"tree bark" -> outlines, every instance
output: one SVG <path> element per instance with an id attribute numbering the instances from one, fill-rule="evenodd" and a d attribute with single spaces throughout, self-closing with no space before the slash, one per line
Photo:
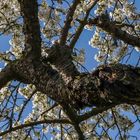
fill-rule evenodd
<path id="1" fill-rule="evenodd" d="M 92 73 L 84 74 L 86 73 L 80 73 L 73 78 L 68 82 L 66 84 L 65 80 L 58 71 L 52 68 L 50 64 L 45 64 L 40 61 L 36 61 L 36 63 L 30 62 L 32 61 L 25 59 L 27 60 L 21 60 L 14 63 L 11 69 L 15 72 L 17 76 L 16 80 L 18 80 L 35 85 L 38 91 L 40 91 L 59 103 L 62 104 L 68 104 L 71 106 L 76 109 L 80 109 L 84 107 L 90 106 L 103 107 L 112 105 L 116 105 L 124 103 L 131 104 L 135 104 L 139 105 L 140 103 L 140 68 L 134 68 L 134 67 L 121 64 L 111 65 L 106 65 L 99 67 Z"/>
<path id="2" fill-rule="evenodd" d="M 112 21 L 110 20 L 108 15 L 104 14 L 103 14 L 99 16 L 97 16 L 97 17 L 93 19 L 88 19 L 90 20 L 86 23 L 91 25 L 95 26 L 94 25 L 99 27 L 110 34 L 114 37 L 123 41 L 128 44 L 132 45 L 133 46 L 138 46 L 136 47 L 140 48 L 140 41 L 139 37 L 135 35 L 131 35 L 131 34 L 121 29 L 121 25 L 123 28 L 122 24 L 123 26 L 123 23 L 120 23 L 120 27 L 117 23 L 118 22 Z M 130 27 L 134 29 L 133 25 L 127 25 Z"/>
<path id="3" fill-rule="evenodd" d="M 126 43 L 136 46 L 140 47 L 140 42 L 138 37 L 129 34 L 122 30 L 111 21 L 107 18 L 103 16 L 101 16 L 87 22 L 90 11 L 96 4 L 98 0 L 94 1 L 92 6 L 89 9 L 85 18 L 79 27 L 75 34 L 75 36 L 69 46 L 66 45 L 67 39 L 68 34 L 75 10 L 77 6 L 80 2 L 80 0 L 75 0 L 70 8 L 66 18 L 64 26 L 61 31 L 60 42 L 51 47 L 47 58 L 43 58 L 41 55 L 41 37 L 39 21 L 38 16 L 38 7 L 37 0 L 18 0 L 20 4 L 24 25 L 23 32 L 25 36 L 25 52 L 20 60 L 16 60 L 8 64 L 0 73 L 0 89 L 6 85 L 9 81 L 13 80 L 17 80 L 26 84 L 31 84 L 35 85 L 37 90 L 46 95 L 61 105 L 71 121 L 67 120 L 49 120 L 45 122 L 36 122 L 29 125 L 35 125 L 43 123 L 68 123 L 73 125 L 79 136 L 79 140 L 84 139 L 84 136 L 79 126 L 80 122 L 88 118 L 92 115 L 95 115 L 119 104 L 123 104 L 123 103 L 140 105 L 140 68 L 136 68 L 128 65 L 119 64 L 115 64 L 105 65 L 98 67 L 94 72 L 90 73 L 80 73 L 76 68 L 72 61 L 73 61 L 71 54 L 72 54 L 72 50 L 81 33 L 83 30 L 85 24 L 93 24 L 101 28 L 117 38 L 122 40 Z M 92 106 L 96 107 L 96 110 L 94 109 L 90 112 L 80 116 L 76 115 L 77 111 L 86 107 L 90 107 Z M 2 133 L 3 135 L 11 131 L 14 131 L 30 126 L 27 124 L 18 126 L 10 130 L 6 131 Z M 78 116 L 80 118 L 78 121 Z"/>

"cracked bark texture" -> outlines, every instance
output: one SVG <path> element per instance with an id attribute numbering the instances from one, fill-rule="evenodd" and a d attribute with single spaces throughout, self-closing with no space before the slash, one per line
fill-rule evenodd
<path id="1" fill-rule="evenodd" d="M 76 75 L 71 81 L 66 84 L 61 75 L 55 70 L 50 67 L 52 66 L 46 64 L 45 66 L 40 62 L 36 65 L 27 61 L 22 61 L 14 64 L 13 67 L 14 72 L 20 77 L 21 77 L 21 81 L 29 83 L 34 84 L 37 88 L 38 90 L 47 95 L 59 103 L 69 103 L 69 105 L 74 107 L 76 109 L 80 109 L 84 107 L 91 106 L 103 107 L 114 104 L 115 105 L 124 103 L 131 104 L 135 104 L 139 105 L 140 101 L 140 94 L 139 96 L 140 91 L 139 86 L 140 88 L 140 69 L 125 65 L 120 64 L 114 65 L 104 65 L 98 68 L 97 69 L 97 70 L 90 74 L 83 74 L 79 73 L 79 75 Z"/>
<path id="2" fill-rule="evenodd" d="M 20 4 L 21 14 L 23 18 L 23 32 L 25 36 L 25 50 L 24 54 L 26 57 L 30 57 L 31 59 L 38 58 L 41 56 L 41 39 L 40 28 L 38 16 L 38 4 L 36 0 L 31 0 L 33 1 L 27 0 L 18 0 Z"/>

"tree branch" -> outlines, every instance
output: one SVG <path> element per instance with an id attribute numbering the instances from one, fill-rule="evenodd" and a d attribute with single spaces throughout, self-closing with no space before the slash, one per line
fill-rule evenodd
<path id="1" fill-rule="evenodd" d="M 78 139 L 81 140 L 85 140 L 85 137 L 82 131 L 81 130 L 80 126 L 77 124 L 73 124 L 74 127 L 77 132 L 78 135 Z"/>
<path id="2" fill-rule="evenodd" d="M 78 74 L 79 73 L 72 60 L 73 60 L 71 53 L 72 53 L 72 49 L 70 47 L 66 46 L 62 46 L 60 47 L 56 45 L 56 46 L 51 47 L 50 52 L 48 54 L 47 61 L 55 66 L 59 72 L 60 73 L 64 74 L 68 77 L 72 77 Z"/>
<path id="3" fill-rule="evenodd" d="M 94 108 L 90 111 L 84 114 L 79 116 L 78 119 L 79 117 L 78 121 L 81 122 L 90 118 L 91 117 L 103 112 L 115 106 L 113 105 L 108 106 L 99 108 Z"/>
<path id="4" fill-rule="evenodd" d="M 77 101 L 79 107 L 86 106 L 90 106 L 103 107 L 121 104 L 125 103 L 130 104 L 135 104 L 140 105 L 140 68 L 133 68 L 135 67 L 119 64 L 114 65 L 102 66 L 95 71 L 91 74 L 88 74 L 80 78 L 75 82 L 72 82 L 73 90 L 73 96 L 71 93 L 71 100 L 75 101 L 75 104 Z"/>
<path id="5" fill-rule="evenodd" d="M 30 56 L 30 58 L 39 58 L 41 55 L 41 39 L 40 28 L 38 16 L 38 5 L 37 0 L 18 0 L 20 4 L 21 12 L 22 15 L 24 20 L 24 26 L 23 31 L 25 35 L 25 56 Z"/>
<path id="6" fill-rule="evenodd" d="M 23 129 L 28 127 L 32 127 L 36 125 L 45 124 L 51 124 L 52 122 L 52 124 L 56 123 L 67 124 L 72 124 L 72 122 L 66 119 L 56 119 L 52 120 L 45 120 L 33 122 L 30 122 L 26 124 L 22 124 L 12 128 L 6 131 L 0 133 L 0 136 L 6 135 L 8 133 L 18 130 Z"/>
<path id="7" fill-rule="evenodd" d="M 74 48 L 75 45 L 81 34 L 83 30 L 85 25 L 87 24 L 87 20 L 91 10 L 93 9 L 99 0 L 95 0 L 86 12 L 86 14 L 84 18 L 80 23 L 81 23 L 78 28 L 71 42 L 70 43 L 70 47 L 73 48 Z"/>
<path id="8" fill-rule="evenodd" d="M 84 136 L 82 131 L 81 130 L 80 126 L 78 125 L 80 124 L 78 116 L 74 109 L 69 106 L 69 105 L 65 103 L 63 104 L 62 105 L 62 106 L 65 112 L 69 118 L 73 123 L 73 125 L 76 131 L 77 131 L 78 137 L 79 140 L 85 140 L 85 136 Z"/>
<path id="9" fill-rule="evenodd" d="M 14 66 L 14 70 L 17 74 L 18 75 L 22 77 L 22 79 L 30 83 L 35 85 L 38 91 L 40 91 L 45 94 L 46 94 L 51 98 L 60 104 L 68 104 L 75 109 L 78 109 L 89 106 L 103 107 L 121 104 L 125 103 L 130 104 L 135 104 L 140 105 L 140 68 L 134 68 L 134 67 L 121 64 L 111 65 L 104 65 L 98 68 L 97 69 L 97 70 L 90 74 L 80 74 L 78 75 L 72 80 L 68 83 L 65 83 L 61 76 L 57 70 L 52 69 L 50 65 L 48 64 L 45 65 L 40 62 L 36 62 L 37 64 L 35 68 L 33 64 L 32 63 L 27 61 L 23 61 L 23 62 L 18 63 Z"/>
<path id="10" fill-rule="evenodd" d="M 80 0 L 74 0 L 74 1 L 68 12 L 67 17 L 66 15 L 66 20 L 63 28 L 62 29 L 60 39 L 60 46 L 64 46 L 66 42 L 67 38 L 68 32 L 71 26 L 70 25 L 73 19 L 73 16 L 77 6 L 80 2 Z"/>
<path id="11" fill-rule="evenodd" d="M 87 23 L 87 24 L 94 25 L 95 25 L 101 28 L 105 31 L 112 35 L 113 36 L 123 41 L 128 44 L 133 45 L 131 46 L 136 46 L 140 48 L 140 38 L 136 36 L 130 34 L 125 31 L 122 30 L 122 28 L 121 30 L 119 26 L 116 26 L 118 25 L 114 23 L 116 22 L 111 21 L 107 15 L 103 14 L 103 15 L 97 17 L 93 19 L 90 19 Z"/>
<path id="12" fill-rule="evenodd" d="M 14 79 L 15 75 L 15 74 L 12 69 L 12 64 L 13 63 L 9 64 L 0 72 L 0 89 L 5 86 L 8 82 Z"/>

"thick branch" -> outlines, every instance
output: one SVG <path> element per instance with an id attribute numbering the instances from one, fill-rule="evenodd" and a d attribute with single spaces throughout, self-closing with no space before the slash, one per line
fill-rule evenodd
<path id="1" fill-rule="evenodd" d="M 42 62 L 36 62 L 36 64 L 31 63 L 27 61 L 20 62 L 15 64 L 18 66 L 14 66 L 14 68 L 17 73 L 17 75 L 21 75 L 22 78 L 23 76 L 23 80 L 35 85 L 39 91 L 46 94 L 51 98 L 61 104 L 68 104 L 73 107 L 73 108 L 78 109 L 89 106 L 106 107 L 106 106 L 122 104 L 124 103 L 131 104 L 135 104 L 139 105 L 140 103 L 140 68 L 136 68 L 129 66 L 120 64 L 104 66 L 100 67 L 94 72 L 91 74 L 79 74 L 79 75 L 75 77 L 75 79 L 68 83 L 65 83 L 60 74 L 55 70 L 53 70 L 49 64 L 44 65 Z"/>
<path id="2" fill-rule="evenodd" d="M 5 86 L 8 82 L 14 79 L 15 75 L 13 71 L 11 65 L 12 67 L 12 64 L 8 64 L 0 73 L 0 89 Z"/>
<path id="3" fill-rule="evenodd" d="M 92 75 L 86 75 L 82 78 L 79 81 L 79 82 L 74 85 L 74 83 L 73 82 L 74 89 L 73 93 L 75 93 L 75 95 L 73 95 L 73 100 L 76 96 L 77 98 L 77 104 L 79 101 L 79 105 L 84 105 L 83 103 L 85 103 L 85 105 L 90 105 L 90 104 L 98 107 L 103 107 L 125 103 L 130 104 L 135 104 L 139 105 L 140 103 L 140 68 L 136 68 L 129 66 L 120 64 L 116 64 L 116 65 L 103 66 L 98 68 Z"/>
<path id="4" fill-rule="evenodd" d="M 50 52 L 49 50 L 48 56 L 46 60 L 47 61 L 56 67 L 59 72 L 60 73 L 64 74 L 68 77 L 72 77 L 78 74 L 79 73 L 72 60 L 73 60 L 71 53 L 72 53 L 72 49 L 70 47 L 66 46 L 53 45 L 55 46 L 51 47 Z"/>
<path id="5" fill-rule="evenodd" d="M 20 4 L 21 9 L 21 13 L 23 17 L 24 21 L 24 29 L 23 29 L 25 36 L 25 55 L 30 56 L 30 58 L 39 58 L 41 54 L 41 41 L 40 28 L 38 16 L 38 5 L 37 0 L 18 0 Z"/>
<path id="6" fill-rule="evenodd" d="M 93 19 L 90 19 L 88 23 L 89 24 L 95 25 L 101 28 L 105 31 L 112 35 L 113 36 L 123 41 L 128 44 L 139 47 L 140 49 L 140 38 L 136 36 L 130 34 L 125 31 L 121 30 L 120 27 L 115 24 L 115 22 L 111 21 L 108 16 L 104 15 L 100 15 L 102 16 L 99 16 Z"/>
<path id="7" fill-rule="evenodd" d="M 78 120 L 80 121 L 78 122 L 81 122 L 88 119 L 89 118 L 103 112 L 115 106 L 113 105 L 108 106 L 99 108 L 94 108 L 90 111 L 82 115 L 80 115 Z"/>
<path id="8" fill-rule="evenodd" d="M 66 15 L 66 20 L 63 28 L 62 31 L 60 38 L 60 46 L 64 46 L 66 42 L 69 29 L 70 29 L 70 25 L 73 19 L 73 16 L 77 6 L 80 2 L 80 0 L 74 0 L 74 1 L 68 12 L 67 17 Z"/>
<path id="9" fill-rule="evenodd" d="M 74 112 L 76 111 L 67 104 L 65 103 L 63 104 L 62 105 L 63 109 L 69 118 L 73 123 L 73 125 L 75 129 L 77 132 L 79 140 L 85 140 L 85 138 L 82 131 L 81 130 L 80 125 L 79 127 L 80 122 L 78 117 L 77 112 Z"/>

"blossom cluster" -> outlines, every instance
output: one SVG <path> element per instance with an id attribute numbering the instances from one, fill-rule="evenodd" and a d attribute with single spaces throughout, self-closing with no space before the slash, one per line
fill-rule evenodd
<path id="1" fill-rule="evenodd" d="M 5 1 L 0 1 L 0 10 L 1 8 L 0 13 L 0 32 L 6 34 L 12 33 L 16 27 L 14 26 L 17 22 L 17 20 L 20 15 L 20 11 L 19 2 L 18 4 L 17 0 L 3 0 Z"/>
<path id="2" fill-rule="evenodd" d="M 110 20 L 114 21 L 114 24 L 116 21 L 116 25 L 120 23 L 120 24 L 121 30 L 125 31 L 130 34 L 134 36 L 140 37 L 139 33 L 140 24 L 138 20 L 139 18 L 139 16 L 136 11 L 134 4 L 133 3 L 126 0 L 117 1 L 111 0 L 101 0 L 100 2 L 99 0 L 96 10 L 94 10 L 94 14 L 99 15 L 104 14 L 108 14 Z M 129 49 L 128 44 L 127 44 L 120 40 L 111 36 L 111 35 L 100 28 L 96 26 L 93 36 L 89 42 L 89 45 L 93 47 L 94 48 L 98 49 L 98 55 L 97 53 L 94 57 L 96 61 L 104 63 L 104 62 L 115 63 L 119 62 L 128 52 Z M 92 29 L 94 25 L 86 25 L 85 29 L 86 28 L 90 30 Z M 135 46 L 136 51 L 139 51 L 139 47 Z M 131 24 L 131 25 L 128 23 L 132 21 L 136 21 Z M 125 24 L 122 27 L 121 25 Z"/>
<path id="3" fill-rule="evenodd" d="M 60 28 L 58 24 L 60 20 L 59 12 L 57 10 L 50 8 L 46 1 L 43 0 L 41 4 L 41 7 L 39 9 L 39 17 L 41 21 L 42 29 L 41 31 L 46 38 L 49 39 L 54 38 L 52 37 L 59 35 L 60 33 L 60 29 L 58 28 Z"/>

